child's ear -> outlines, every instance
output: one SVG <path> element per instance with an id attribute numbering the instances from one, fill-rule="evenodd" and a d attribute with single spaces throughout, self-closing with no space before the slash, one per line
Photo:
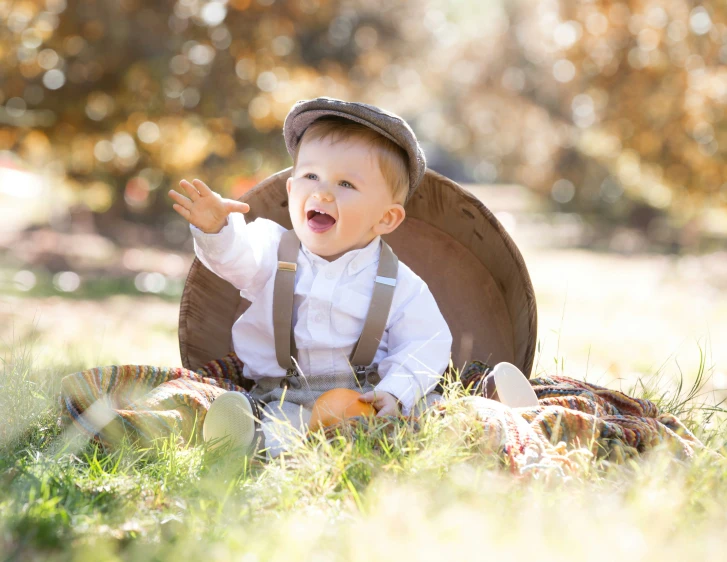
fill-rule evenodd
<path id="1" fill-rule="evenodd" d="M 290 193 L 292 185 L 292 176 L 286 180 L 286 190 L 288 195 L 290 195 Z"/>
<path id="2" fill-rule="evenodd" d="M 396 203 L 389 206 L 382 218 L 373 228 L 375 234 L 380 235 L 388 234 L 392 232 L 402 223 L 405 218 L 406 213 L 404 207 L 400 204 Z"/>

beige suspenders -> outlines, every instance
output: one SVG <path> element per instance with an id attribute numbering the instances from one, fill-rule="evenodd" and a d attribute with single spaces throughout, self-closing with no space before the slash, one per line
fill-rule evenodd
<path id="1" fill-rule="evenodd" d="M 279 244 L 278 253 L 278 266 L 275 277 L 273 303 L 273 320 L 277 363 L 288 372 L 295 369 L 291 357 L 298 357 L 292 327 L 292 316 L 294 300 L 294 289 L 297 266 L 297 260 L 300 244 L 299 240 L 294 230 L 288 230 L 283 234 Z"/>
<path id="2" fill-rule="evenodd" d="M 297 356 L 292 323 L 294 288 L 300 242 L 294 230 L 288 230 L 282 236 L 278 250 L 278 266 L 275 279 L 273 305 L 273 319 L 276 353 L 279 365 L 286 370 L 286 377 L 294 376 L 298 374 L 292 359 Z M 355 345 L 349 361 L 358 374 L 372 364 L 382 336 L 384 332 L 395 289 L 398 266 L 398 259 L 387 243 L 382 240 L 381 252 L 373 294 L 360 338 Z"/>

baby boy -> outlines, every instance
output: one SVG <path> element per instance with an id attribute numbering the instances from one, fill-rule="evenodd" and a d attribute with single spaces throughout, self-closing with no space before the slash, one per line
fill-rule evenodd
<path id="1" fill-rule="evenodd" d="M 292 324 L 297 385 L 288 385 L 290 372 L 278 361 L 273 314 L 279 245 L 287 229 L 263 217 L 247 223 L 243 215 L 251 209 L 247 204 L 221 197 L 199 180 L 179 182 L 187 197 L 171 189 L 174 209 L 190 223 L 196 256 L 210 270 L 236 287 L 251 305 L 232 327 L 233 349 L 244 364 L 244 376 L 256 381 L 250 395 L 264 403 L 262 428 L 272 457 L 286 448 L 286 436 L 275 430 L 275 420 L 285 420 L 298 430 L 305 430 L 314 400 L 331 387 L 348 387 L 363 391 L 359 400 L 372 403 L 378 416 L 408 414 L 429 395 L 449 363 L 452 335 L 426 283 L 404 264 L 398 261 L 391 303 L 378 346 L 363 379 L 352 368 L 350 358 L 364 327 L 376 282 L 383 282 L 378 272 L 379 261 L 387 247 L 381 237 L 394 231 L 405 219 L 405 204 L 425 174 L 426 162 L 413 132 L 400 117 L 369 105 L 325 98 L 297 102 L 285 120 L 284 136 L 294 164 L 286 185 L 291 223 L 300 245 L 295 265 Z"/>

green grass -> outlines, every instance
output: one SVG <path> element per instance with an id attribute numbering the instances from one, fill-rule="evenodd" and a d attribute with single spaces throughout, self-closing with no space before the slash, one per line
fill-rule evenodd
<path id="1" fill-rule="evenodd" d="M 5 560 L 318 560 L 370 561 L 383 559 L 434 560 L 463 559 L 614 560 L 689 560 L 722 557 L 727 545 L 727 459 L 704 450 L 689 464 L 660 451 L 623 465 L 595 464 L 583 456 L 577 474 L 518 480 L 505 470 L 500 459 L 477 448 L 478 427 L 463 415 L 425 418 L 420 432 L 413 433 L 403 426 L 385 438 L 382 427 L 352 439 L 314 439 L 279 460 L 265 464 L 243 462 L 223 450 L 209 451 L 202 446 L 179 449 L 171 438 L 144 450 L 125 442 L 111 452 L 79 439 L 69 439 L 59 421 L 58 382 L 62 375 L 85 367 L 66 363 L 43 369 L 33 367 L 32 344 L 16 349 L 3 362 L 0 383 L 0 405 L 3 415 L 0 445 L 0 553 Z M 666 386 L 660 372 L 636 386 L 633 395 L 648 396 L 683 419 L 712 450 L 727 451 L 723 409 L 698 401 L 708 375 L 704 362 L 690 379 L 695 383 Z M 447 388 L 453 405 L 460 390 L 453 384 Z"/>

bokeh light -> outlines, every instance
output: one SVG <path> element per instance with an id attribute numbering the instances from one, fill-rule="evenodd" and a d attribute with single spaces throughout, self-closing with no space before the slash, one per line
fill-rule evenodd
<path id="1" fill-rule="evenodd" d="M 37 283 L 36 275 L 32 272 L 27 270 L 21 270 L 16 273 L 13 277 L 13 281 L 16 288 L 21 291 L 29 291 L 34 288 Z"/>
<path id="2" fill-rule="evenodd" d="M 57 90 L 61 88 L 65 83 L 66 79 L 64 74 L 61 70 L 57 69 L 53 69 L 46 72 L 43 76 L 43 85 L 50 90 Z"/>
<path id="3" fill-rule="evenodd" d="M 135 278 L 134 282 L 136 287 L 140 292 L 157 293 L 163 292 L 167 285 L 167 279 L 163 274 L 156 272 L 140 272 Z"/>
<path id="4" fill-rule="evenodd" d="M 62 292 L 68 292 L 68 293 L 76 291 L 81 286 L 81 280 L 79 275 L 72 271 L 62 271 L 53 276 L 53 284 L 56 289 Z"/>
<path id="5" fill-rule="evenodd" d="M 553 200 L 561 204 L 569 203 L 575 195 L 575 187 L 573 183 L 565 179 L 560 179 L 554 183 L 551 193 Z"/>

